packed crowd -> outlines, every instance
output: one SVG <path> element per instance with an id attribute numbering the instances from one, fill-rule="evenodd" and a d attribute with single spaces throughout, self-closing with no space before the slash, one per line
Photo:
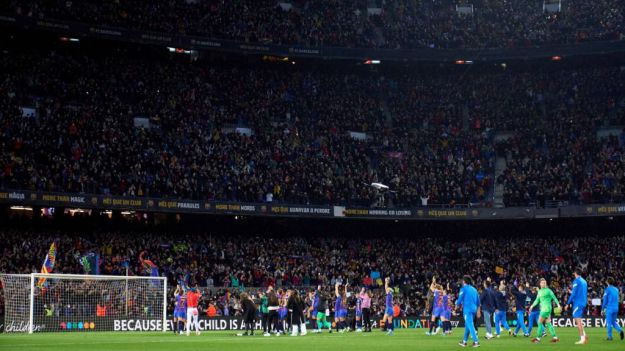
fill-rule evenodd
<path id="1" fill-rule="evenodd" d="M 624 175 L 623 132 L 619 137 L 611 136 L 597 141 L 564 129 L 558 128 L 538 135 L 528 136 L 526 140 L 516 138 L 505 145 L 506 151 L 509 158 L 507 168 L 498 180 L 505 186 L 504 203 L 508 206 L 522 206 L 534 203 L 542 207 L 549 201 L 571 203 L 590 203 L 607 202 L 622 203 L 624 199 Z M 566 137 L 558 133 L 568 133 Z"/>
<path id="2" fill-rule="evenodd" d="M 592 236 L 572 238 L 507 237 L 472 239 L 423 238 L 387 240 L 379 239 L 342 239 L 335 236 L 320 236 L 315 238 L 245 237 L 199 233 L 182 235 L 148 232 L 47 233 L 5 228 L 0 235 L 3 243 L 0 259 L 0 272 L 21 273 L 37 272 L 53 237 L 58 234 L 59 244 L 55 272 L 82 274 L 84 270 L 75 257 L 76 253 L 96 252 L 100 254 L 100 272 L 106 275 L 126 275 L 125 262 L 129 262 L 129 275 L 149 275 L 138 258 L 141 252 L 159 267 L 160 273 L 173 283 L 188 273 L 190 285 L 199 285 L 205 292 L 203 307 L 214 306 L 218 314 L 237 314 L 239 292 L 245 290 L 253 294 L 270 286 L 281 288 L 298 287 L 303 290 L 315 289 L 319 284 L 329 291 L 337 281 L 351 286 L 352 290 L 367 286 L 374 294 L 374 307 L 383 306 L 383 278 L 389 276 L 403 314 L 412 315 L 428 314 L 429 287 L 433 276 L 457 295 L 458 284 L 464 274 L 471 274 L 479 287 L 488 276 L 495 282 L 505 280 L 510 285 L 527 282 L 536 287 L 539 277 L 545 277 L 561 301 L 565 301 L 569 293 L 573 269 L 583 268 L 589 287 L 589 306 L 593 306 L 592 299 L 601 298 L 606 278 L 611 275 L 618 282 L 625 280 L 625 238 Z M 595 314 L 596 306 L 589 311 Z M 261 240 L 264 245 L 254 245 Z"/>
<path id="3" fill-rule="evenodd" d="M 420 47 L 443 48 L 484 48 L 523 47 L 543 45 L 566 44 L 592 40 L 622 40 L 625 36 L 625 9 L 622 3 L 616 0 L 585 1 L 581 0 L 561 1 L 561 11 L 555 12 L 543 11 L 543 1 L 529 0 L 513 1 L 477 0 L 475 1 L 414 1 L 386 2 L 383 14 L 378 21 L 383 29 L 387 48 L 416 48 Z M 472 5 L 472 13 L 466 14 L 457 11 L 455 6 L 464 4 Z"/>
<path id="4" fill-rule="evenodd" d="M 389 116 L 385 98 L 389 82 L 382 77 L 279 69 L 196 66 L 182 63 L 136 61 L 119 57 L 95 58 L 50 53 L 45 56 L 25 54 L 18 59 L 11 54 L 2 57 L 1 68 L 8 78 L 1 83 L 2 122 L 0 188 L 158 197 L 327 204 L 333 203 L 371 206 L 382 196 L 368 184 L 378 181 L 392 185 L 396 193 L 387 194 L 384 205 L 405 206 L 420 205 L 422 196 L 430 197 L 429 204 L 487 203 L 492 196 L 492 168 L 494 153 L 488 134 L 471 130 L 463 131 L 443 120 L 433 122 L 423 133 L 433 138 L 418 138 L 418 146 L 429 150 L 426 155 L 413 146 L 414 134 Z M 134 117 L 150 118 L 150 127 L 133 128 Z M 25 106 L 35 106 L 36 118 L 25 118 L 21 109 Z M 248 128 L 252 134 L 233 132 L 236 127 Z"/>
<path id="5" fill-rule="evenodd" d="M 119 1 L 106 3 L 90 1 L 9 1 L 0 8 L 4 11 L 43 19 L 47 18 L 85 22 L 103 25 L 170 33 L 207 36 L 213 38 L 277 44 L 296 44 L 308 46 L 347 46 L 369 47 L 374 46 L 374 34 L 363 8 L 358 6 L 358 2 L 349 2 L 337 0 L 321 1 L 294 1 L 291 8 L 282 8 L 276 0 L 241 0 L 235 1 L 177 0 L 158 3 L 140 0 L 142 1 Z"/>
<path id="6" fill-rule="evenodd" d="M 171 33 L 178 33 L 256 42 L 318 46 L 411 48 L 429 47 L 444 48 L 520 47 L 551 44 L 564 44 L 590 40 L 620 40 L 625 36 L 625 8 L 619 0 L 586 1 L 582 0 L 563 1 L 560 12 L 543 11 L 543 1 L 529 0 L 504 2 L 491 0 L 478 0 L 466 2 L 474 7 L 471 14 L 461 14 L 456 9 L 457 1 L 381 1 L 381 13 L 368 15 L 366 1 L 320 1 L 298 0 L 280 2 L 273 0 L 252 1 L 248 0 L 231 1 L 209 0 L 176 0 L 157 3 L 143 0 L 106 2 L 89 1 L 43 0 L 24 1 L 10 0 L 0 5 L 1 11 L 44 19 L 48 18 L 79 21 L 111 26 L 125 27 Z"/>
<path id="7" fill-rule="evenodd" d="M 560 72 L 558 78 L 560 82 L 556 87 L 545 81 L 540 83 L 547 84 L 528 94 L 535 102 L 532 112 L 526 113 L 527 117 L 512 129 L 516 132 L 510 139 L 501 141 L 497 145 L 499 155 L 506 158 L 507 166 L 503 174 L 496 181 L 504 185 L 504 201 L 507 206 L 524 205 L 535 203 L 544 206 L 546 201 L 559 201 L 573 203 L 622 202 L 625 194 L 625 177 L 623 166 L 623 147 L 625 143 L 625 131 L 610 126 L 622 126 L 624 122 L 625 99 L 621 93 L 624 83 L 607 79 L 605 85 L 597 86 L 591 82 L 606 73 L 592 69 L 585 72 Z M 599 137 L 595 131 L 610 129 L 609 134 Z M 625 71 L 621 69 L 611 73 L 622 79 Z"/>
<path id="8" fill-rule="evenodd" d="M 621 67 L 602 67 L 529 72 L 505 70 L 462 74 L 414 75 L 344 73 L 258 65 L 254 67 L 186 63 L 161 60 L 136 60 L 120 54 L 101 57 L 50 52 L 18 52 L 0 56 L 0 70 L 7 78 L 0 83 L 0 188 L 145 197 L 317 204 L 341 204 L 365 206 L 491 205 L 495 181 L 504 185 L 505 205 L 524 205 L 554 200 L 574 203 L 619 202 L 625 198 L 623 163 L 624 132 L 598 140 L 596 130 L 625 124 L 625 70 Z M 496 156 L 506 158 L 506 170 L 494 180 Z M 369 186 L 373 181 L 388 184 L 393 191 L 383 194 Z M 138 116 L 147 119 L 147 125 L 134 126 Z M 494 138 L 500 133 L 509 134 L 510 138 Z"/>

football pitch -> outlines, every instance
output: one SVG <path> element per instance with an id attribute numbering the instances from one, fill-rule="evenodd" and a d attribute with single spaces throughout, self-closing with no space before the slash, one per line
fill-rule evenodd
<path id="1" fill-rule="evenodd" d="M 93 351 L 108 350 L 121 351 L 125 350 L 166 351 L 223 350 L 243 351 L 247 350 L 262 351 L 290 350 L 307 351 L 326 351 L 333 350 L 344 351 L 381 350 L 397 351 L 412 350 L 460 350 L 458 343 L 462 336 L 462 329 L 456 329 L 451 336 L 426 336 L 424 328 L 416 330 L 397 330 L 395 336 L 386 336 L 381 330 L 363 334 L 351 333 L 311 334 L 301 337 L 280 336 L 262 337 L 264 336 L 242 337 L 235 336 L 233 332 L 205 332 L 200 336 L 184 336 L 154 332 L 144 333 L 122 333 L 118 332 L 86 333 L 45 333 L 29 335 L 25 334 L 0 334 L 0 350 L 5 351 L 14 350 L 19 351 L 42 350 L 49 351 L 60 350 L 77 351 L 84 350 Z M 577 330 L 572 328 L 560 328 L 556 330 L 561 340 L 558 344 L 549 343 L 550 337 L 545 337 L 539 345 L 531 344 L 530 338 L 503 336 L 499 339 L 487 340 L 480 338 L 481 350 L 560 350 L 583 349 L 595 351 L 625 349 L 625 342 L 620 341 L 617 333 L 613 342 L 606 341 L 606 329 L 592 328 L 586 329 L 590 344 L 578 346 L 573 343 L 578 340 Z"/>

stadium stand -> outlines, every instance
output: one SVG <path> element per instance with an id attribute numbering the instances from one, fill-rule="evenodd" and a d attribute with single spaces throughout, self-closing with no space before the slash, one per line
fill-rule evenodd
<path id="1" fill-rule="evenodd" d="M 618 0 L 585 1 L 579 0 L 562 2 L 561 10 L 555 13 L 543 10 L 543 1 L 528 0 L 509 2 L 482 0 L 463 2 L 445 0 L 441 1 L 387 2 L 375 6 L 379 11 L 369 13 L 366 1 L 317 1 L 297 0 L 280 2 L 271 0 L 255 1 L 197 1 L 179 0 L 156 3 L 147 0 L 110 2 L 86 1 L 20 1 L 12 0 L 3 2 L 0 11 L 42 19 L 60 19 L 168 33 L 199 35 L 220 39 L 282 44 L 294 44 L 316 47 L 325 46 L 402 48 L 406 49 L 424 47 L 443 48 L 524 47 L 541 45 L 570 44 L 584 41 L 623 40 L 625 33 L 625 6 Z M 468 3 L 473 6 L 472 14 L 463 14 L 457 11 L 456 4 Z"/>
<path id="2" fill-rule="evenodd" d="M 160 60 L 138 60 L 114 54 L 101 57 L 63 52 L 24 51 L 1 56 L 0 69 L 7 78 L 0 84 L 2 113 L 1 119 L 0 188 L 141 197 L 316 204 L 341 204 L 375 206 L 379 195 L 368 184 L 379 181 L 390 185 L 393 190 L 383 206 L 421 206 L 423 197 L 429 197 L 429 204 L 491 206 L 495 183 L 504 184 L 505 205 L 545 204 L 551 200 L 572 203 L 621 202 L 625 188 L 622 163 L 623 132 L 599 140 L 597 130 L 625 124 L 625 70 L 618 66 L 582 67 L 532 73 L 506 70 L 432 76 L 322 72 L 315 70 L 266 66 L 239 67 Z M 507 159 L 505 170 L 495 176 L 495 163 L 498 157 Z M 23 118 L 27 106 L 35 107 L 37 118 Z M 149 127 L 134 127 L 138 116 L 148 120 Z M 511 139 L 494 138 L 501 133 L 510 133 Z"/>

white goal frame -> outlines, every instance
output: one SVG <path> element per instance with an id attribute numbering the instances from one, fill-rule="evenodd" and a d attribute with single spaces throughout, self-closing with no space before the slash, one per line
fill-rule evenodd
<path id="1" fill-rule="evenodd" d="M 0 273 L 0 279 L 6 282 L 5 278 L 12 277 L 26 279 L 30 278 L 29 289 L 28 293 L 29 297 L 28 333 L 33 335 L 34 317 L 35 291 L 38 289 L 37 284 L 40 278 L 49 279 L 86 280 L 99 281 L 125 281 L 127 290 L 129 281 L 160 281 L 162 285 L 163 295 L 162 328 L 162 332 L 167 332 L 167 277 L 137 276 L 124 276 L 102 275 L 65 274 L 46 274 L 42 273 L 20 274 L 12 274 Z M 6 283 L 3 283 L 5 290 L 5 308 L 6 306 Z"/>

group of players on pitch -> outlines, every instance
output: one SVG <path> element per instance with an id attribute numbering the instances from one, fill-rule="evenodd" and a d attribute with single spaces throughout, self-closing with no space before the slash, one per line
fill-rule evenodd
<path id="1" fill-rule="evenodd" d="M 559 317 L 562 309 L 561 305 L 554 293 L 548 286 L 546 279 L 540 278 L 540 287 L 533 296 L 528 284 L 520 284 L 510 290 L 516 301 L 518 325 L 513 333 L 505 318 L 505 313 L 508 309 L 505 282 L 501 283 L 496 293 L 490 286 L 490 281 L 485 281 L 483 293 L 479 296 L 475 287 L 473 287 L 471 277 L 465 275 L 455 306 L 462 309 L 462 313 L 465 323 L 464 339 L 458 344 L 465 348 L 470 334 L 473 341 L 473 347 L 480 347 L 474 321 L 484 315 L 484 320 L 487 330 L 485 335 L 487 339 L 493 338 L 492 329 L 490 322 L 493 312 L 496 328 L 496 337 L 500 336 L 501 326 L 511 335 L 516 336 L 521 328 L 524 332 L 524 336 L 529 337 L 535 320 L 538 325 L 537 336 L 531 341 L 538 344 L 546 334 L 545 328 L 548 330 L 554 343 L 560 341 L 551 322 L 552 313 Z M 586 344 L 588 340 L 582 322 L 587 304 L 588 287 L 580 269 L 576 269 L 574 273 L 574 279 L 568 300 L 566 304 L 571 307 L 572 314 L 581 339 L 574 344 L 579 345 Z M 621 340 L 625 338 L 622 328 L 616 323 L 619 301 L 619 291 L 614 285 L 614 278 L 607 278 L 602 304 L 602 314 L 605 316 L 608 336 L 607 340 L 612 340 L 612 329 L 619 331 Z M 529 297 L 533 302 L 529 308 L 529 330 L 524 321 L 526 302 Z"/>
<path id="2" fill-rule="evenodd" d="M 451 334 L 451 317 L 454 310 L 461 311 L 465 324 L 464 336 L 459 345 L 466 348 L 469 334 L 473 341 L 473 347 L 480 346 L 474 322 L 483 316 L 486 329 L 485 339 L 499 338 L 502 328 L 515 338 L 522 329 L 524 337 L 529 337 L 534 323 L 538 325 L 537 335 L 531 342 L 539 343 L 548 330 L 554 343 L 560 341 L 551 322 L 552 313 L 559 317 L 562 306 L 543 277 L 539 282 L 540 288 L 531 289 L 529 283 L 519 284 L 510 288 L 502 281 L 497 289 L 493 288 L 490 278 L 484 281 L 484 288 L 479 295 L 470 276 L 464 276 L 457 300 L 452 304 L 449 285 L 444 288 L 433 278 L 430 289 L 433 294 L 432 315 L 428 336 L 437 334 L 440 330 L 433 331 L 438 319 L 443 326 L 443 335 Z M 332 324 L 327 321 L 331 296 L 325 294 L 320 286 L 302 299 L 297 290 L 275 290 L 271 287 L 254 299 L 244 292 L 240 296 L 245 335 L 254 335 L 254 324 L 260 311 L 264 336 L 269 336 L 273 333 L 278 336 L 285 333 L 284 326 L 288 325 L 292 336 L 307 335 L 306 317 L 314 328 L 312 333 L 321 333 L 324 328 L 332 332 Z M 181 331 L 186 322 L 186 335 L 190 335 L 192 325 L 199 336 L 197 304 L 200 296 L 196 288 L 185 292 L 178 286 L 175 293 L 176 303 L 174 314 L 174 332 Z M 582 322 L 586 308 L 588 289 L 586 281 L 582 277 L 582 273 L 579 269 L 574 272 L 574 279 L 567 303 L 571 309 L 580 337 L 576 344 L 586 344 L 588 340 Z M 608 340 L 612 340 L 612 329 L 619 331 L 621 340 L 625 337 L 623 330 L 616 322 L 619 302 L 619 291 L 614 285 L 614 279 L 608 277 L 602 303 L 602 313 L 606 319 Z M 363 288 L 355 296 L 355 311 L 354 326 L 356 332 L 371 332 L 371 295 Z M 337 283 L 334 290 L 334 320 L 336 330 L 340 332 L 351 331 L 347 319 L 348 286 Z M 385 278 L 385 299 L 383 321 L 387 335 L 394 335 L 393 318 L 396 314 L 393 301 L 393 290 L 390 286 L 390 278 Z M 517 325 L 514 333 L 507 323 L 508 293 L 514 296 L 517 320 Z M 492 333 L 492 321 L 494 317 L 496 335 Z M 533 301 L 528 309 L 527 301 Z M 526 325 L 525 314 L 529 317 Z"/>
<path id="3" fill-rule="evenodd" d="M 325 328 L 332 334 L 333 326 L 327 319 L 330 313 L 330 300 L 335 299 L 334 312 L 334 327 L 340 333 L 352 330 L 348 318 L 348 296 L 351 296 L 347 286 L 336 283 L 333 296 L 325 293 L 320 286 L 302 299 L 297 290 L 276 290 L 271 286 L 264 292 L 259 292 L 257 296 L 251 296 L 244 292 L 240 294 L 242 317 L 245 333 L 240 335 L 254 335 L 254 325 L 259 314 L 261 319 L 264 336 L 274 335 L 279 336 L 286 333 L 285 324 L 291 331 L 291 336 L 307 335 L 307 319 L 313 327 L 313 333 L 321 333 Z M 197 302 L 200 296 L 197 287 L 185 291 L 179 284 L 174 293 L 176 301 L 174 311 L 174 333 L 190 335 L 191 329 L 195 329 L 198 336 L 199 330 Z M 368 290 L 362 288 L 360 292 L 356 294 L 353 323 L 355 332 L 371 332 L 371 297 Z M 393 334 L 392 320 L 394 313 L 393 296 L 389 277 L 385 281 L 386 300 L 384 320 L 387 324 L 388 334 Z"/>

